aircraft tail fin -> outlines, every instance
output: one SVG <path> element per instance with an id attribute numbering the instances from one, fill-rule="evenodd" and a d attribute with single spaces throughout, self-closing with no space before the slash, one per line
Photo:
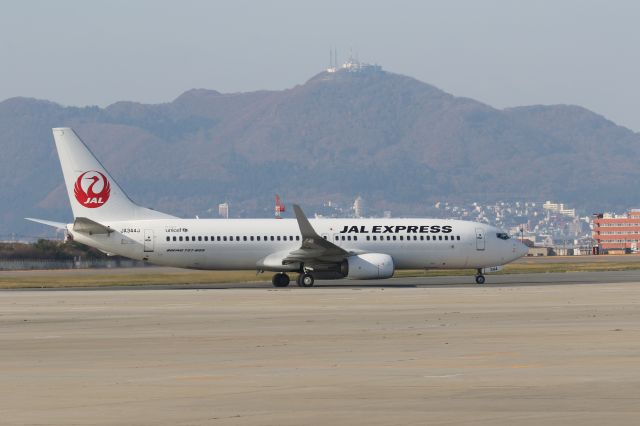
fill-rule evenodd
<path id="1" fill-rule="evenodd" d="M 129 199 L 125 193 L 79 137 L 72 128 L 54 128 L 53 133 L 74 217 L 87 218 L 97 222 L 119 220 L 168 218 L 172 216 L 139 206 Z"/>

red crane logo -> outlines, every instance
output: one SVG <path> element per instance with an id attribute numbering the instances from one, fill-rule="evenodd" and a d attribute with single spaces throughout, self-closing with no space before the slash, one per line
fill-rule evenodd
<path id="1" fill-rule="evenodd" d="M 95 208 L 100 207 L 108 201 L 110 194 L 110 184 L 106 177 L 101 173 L 97 171 L 88 171 L 81 174 L 77 179 L 74 188 L 74 193 L 77 200 L 80 204 L 87 208 Z"/>

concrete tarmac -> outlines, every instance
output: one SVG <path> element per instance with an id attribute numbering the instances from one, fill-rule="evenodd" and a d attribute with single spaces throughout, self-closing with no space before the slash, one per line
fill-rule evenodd
<path id="1" fill-rule="evenodd" d="M 0 425 L 319 425 L 332 424 L 367 425 L 541 425 L 637 425 L 640 418 L 640 271 L 490 276 L 484 287 L 469 283 L 474 277 L 409 278 L 382 282 L 319 282 L 319 288 L 274 289 L 257 284 L 208 288 L 0 291 Z"/>

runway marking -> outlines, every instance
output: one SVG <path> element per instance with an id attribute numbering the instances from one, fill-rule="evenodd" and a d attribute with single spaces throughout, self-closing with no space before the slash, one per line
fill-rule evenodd
<path id="1" fill-rule="evenodd" d="M 209 376 L 203 375 L 205 376 L 185 376 L 175 377 L 175 380 L 181 380 L 200 381 L 208 381 L 223 380 L 228 379 L 231 377 L 229 376 Z"/>
<path id="2" fill-rule="evenodd" d="M 456 377 L 463 376 L 462 372 L 457 374 L 439 375 L 426 375 L 422 377 L 424 378 L 451 378 Z"/>

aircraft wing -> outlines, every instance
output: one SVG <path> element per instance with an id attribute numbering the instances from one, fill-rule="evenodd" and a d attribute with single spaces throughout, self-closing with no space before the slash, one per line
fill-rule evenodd
<path id="1" fill-rule="evenodd" d="M 300 207 L 294 204 L 293 207 L 300 230 L 302 238 L 302 243 L 299 249 L 291 251 L 282 261 L 283 265 L 300 262 L 307 263 L 339 262 L 351 254 L 349 252 L 318 235 L 309 222 L 306 216 Z"/>

